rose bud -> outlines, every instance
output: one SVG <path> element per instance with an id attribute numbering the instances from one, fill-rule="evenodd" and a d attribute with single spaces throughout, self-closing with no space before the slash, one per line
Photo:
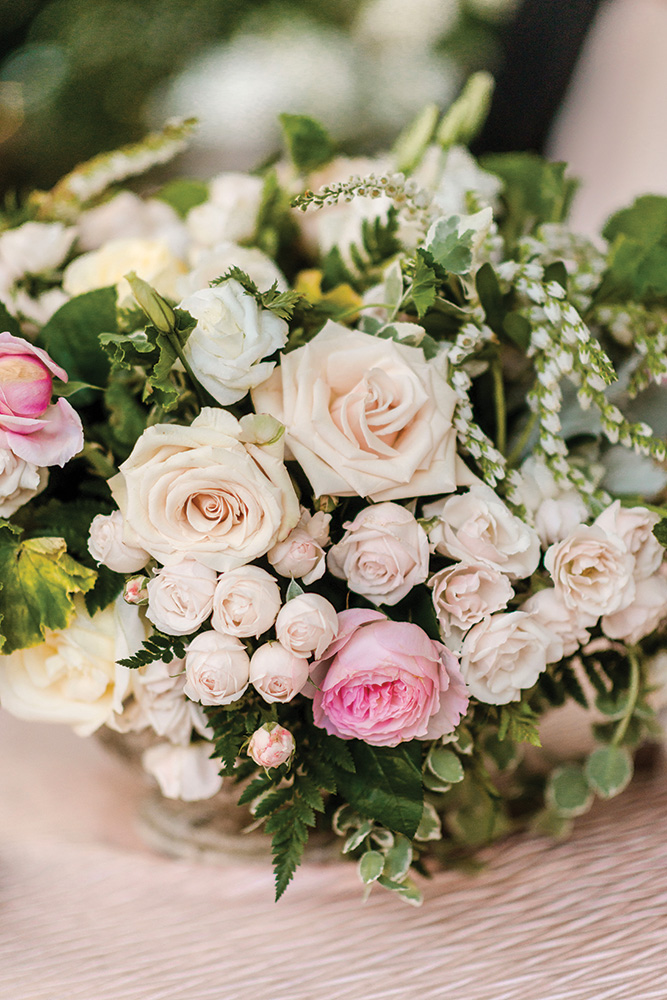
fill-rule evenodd
<path id="1" fill-rule="evenodd" d="M 267 642 L 256 650 L 250 661 L 250 682 L 266 702 L 288 702 L 304 688 L 309 676 L 309 664 L 305 657 L 296 656 L 277 642 Z"/>
<path id="2" fill-rule="evenodd" d="M 260 766 L 267 768 L 273 768 L 288 762 L 291 758 L 295 750 L 295 741 L 290 731 L 275 723 L 266 723 L 254 732 L 250 740 L 247 750 L 248 755 Z"/>
<path id="3" fill-rule="evenodd" d="M 17 353 L 0 356 L 0 412 L 23 417 L 41 417 L 49 405 L 52 392 L 52 376 L 47 367 L 35 355 Z"/>
<path id="4" fill-rule="evenodd" d="M 123 592 L 123 597 L 126 603 L 133 605 L 146 605 L 148 602 L 148 593 L 147 588 L 148 578 L 143 575 L 138 575 L 127 580 Z"/>
<path id="5" fill-rule="evenodd" d="M 144 568 L 149 559 L 149 555 L 147 551 L 140 547 L 129 544 L 124 541 L 124 520 L 120 511 L 116 510 L 109 515 L 99 514 L 94 517 L 89 529 L 88 550 L 95 561 L 118 573 L 135 573 Z"/>

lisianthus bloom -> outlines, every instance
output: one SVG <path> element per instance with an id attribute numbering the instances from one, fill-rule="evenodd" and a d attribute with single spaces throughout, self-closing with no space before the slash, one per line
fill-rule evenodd
<path id="1" fill-rule="evenodd" d="M 455 655 L 441 643 L 433 640 L 416 624 L 392 621 L 379 612 L 363 609 L 353 609 L 339 613 L 339 634 L 313 666 L 311 676 L 316 689 L 313 698 L 314 722 L 331 734 L 346 739 L 358 738 L 374 746 L 394 746 L 411 739 L 432 740 L 452 732 L 468 708 L 468 693 Z"/>

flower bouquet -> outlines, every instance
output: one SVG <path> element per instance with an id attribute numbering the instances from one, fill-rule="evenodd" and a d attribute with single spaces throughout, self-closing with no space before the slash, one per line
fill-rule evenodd
<path id="1" fill-rule="evenodd" d="M 337 156 L 325 129 L 305 116 L 283 115 L 285 154 L 259 174 L 222 174 L 208 183 L 176 179 L 142 198 L 121 185 L 181 149 L 193 124 L 172 125 L 145 142 L 95 159 L 4 212 L 0 243 L 0 631 L 0 702 L 18 717 L 64 722 L 85 736 L 102 727 L 151 735 L 142 763 L 167 797 L 191 801 L 216 796 L 223 782 L 239 784 L 239 799 L 271 838 L 278 897 L 285 890 L 316 824 L 341 836 L 368 887 L 376 882 L 414 904 L 429 854 L 450 863 L 520 826 L 561 837 L 594 800 L 620 793 L 632 776 L 634 747 L 657 734 L 667 606 L 665 445 L 644 419 L 651 412 L 663 433 L 666 419 L 667 199 L 647 197 L 610 219 L 598 244 L 574 234 L 564 221 L 575 186 L 561 165 L 524 154 L 489 156 L 479 164 L 465 148 L 482 117 L 490 83 L 478 75 L 443 119 L 428 107 L 386 155 L 368 161 Z M 584 759 L 537 762 L 542 716 L 569 701 L 588 709 L 596 743 Z"/>

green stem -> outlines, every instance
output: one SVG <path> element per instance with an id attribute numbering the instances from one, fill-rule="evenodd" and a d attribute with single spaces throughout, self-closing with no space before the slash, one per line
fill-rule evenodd
<path id="1" fill-rule="evenodd" d="M 612 746 L 619 746 L 622 742 L 635 709 L 639 691 L 640 677 L 640 667 L 639 658 L 637 654 L 636 648 L 628 648 L 627 653 L 631 669 L 627 708 L 624 716 L 619 723 L 611 743 Z"/>
<path id="2" fill-rule="evenodd" d="M 184 369 L 191 383 L 193 389 L 196 395 L 200 406 L 205 407 L 211 405 L 208 393 L 204 394 L 203 388 L 196 378 L 183 352 L 181 344 L 177 333 L 174 331 L 166 334 L 169 341 Z"/>
<path id="3" fill-rule="evenodd" d="M 538 412 L 533 412 L 527 422 L 517 442 L 510 453 L 507 460 L 510 467 L 515 466 L 519 460 L 523 451 L 533 432 L 538 420 Z"/>
<path id="4" fill-rule="evenodd" d="M 505 454 L 507 444 L 506 429 L 506 409 L 503 379 L 502 365 L 499 357 L 496 357 L 491 364 L 491 371 L 493 379 L 494 402 L 495 406 L 496 424 L 496 445 L 501 454 Z"/>

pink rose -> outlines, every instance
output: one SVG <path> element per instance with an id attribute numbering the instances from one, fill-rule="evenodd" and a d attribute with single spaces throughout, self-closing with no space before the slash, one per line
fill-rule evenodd
<path id="1" fill-rule="evenodd" d="M 622 640 L 629 644 L 635 644 L 657 628 L 661 621 L 667 617 L 667 580 L 661 575 L 657 573 L 650 577 L 637 581 L 634 601 L 630 605 L 612 614 L 603 616 L 600 623 L 603 631 L 609 638 Z"/>
<path id="2" fill-rule="evenodd" d="M 598 617 L 567 606 L 555 588 L 551 587 L 540 590 L 527 599 L 517 610 L 531 614 L 534 620 L 557 636 L 563 644 L 563 656 L 572 656 L 580 647 L 587 644 L 591 637 L 587 630 L 595 625 Z"/>
<path id="3" fill-rule="evenodd" d="M 558 595 L 569 609 L 593 616 L 610 615 L 630 605 L 635 597 L 635 581 L 634 577 L 635 559 L 619 536 L 608 533 L 599 524 L 589 526 L 580 526 L 564 539 L 548 548 L 544 558 L 544 565 L 552 578 Z"/>
<path id="4" fill-rule="evenodd" d="M 339 632 L 320 660 L 314 664 L 311 673 L 313 684 L 317 686 L 313 699 L 314 722 L 331 734 L 346 739 L 358 738 L 374 746 L 394 746 L 411 739 L 431 740 L 453 731 L 468 707 L 468 693 L 455 656 L 442 643 L 431 640 L 418 625 L 392 621 L 379 612 L 363 609 L 352 609 L 339 614 Z"/>
<path id="5" fill-rule="evenodd" d="M 94 517 L 89 528 L 88 550 L 95 561 L 118 573 L 135 573 L 144 568 L 150 557 L 147 551 L 139 546 L 131 545 L 124 541 L 124 520 L 120 510 L 115 510 L 110 515 L 99 514 Z"/>
<path id="6" fill-rule="evenodd" d="M 0 334 L 0 447 L 7 447 L 18 457 L 39 466 L 63 465 L 83 448 L 83 432 L 79 415 L 64 398 L 50 405 L 53 375 L 66 382 L 68 378 L 66 372 L 52 360 L 46 352 L 7 332 Z"/>
<path id="7" fill-rule="evenodd" d="M 301 508 L 301 516 L 297 525 L 284 540 L 273 547 L 267 554 L 268 560 L 280 576 L 302 579 L 307 586 L 321 578 L 325 571 L 325 557 L 324 546 L 329 543 L 329 523 L 332 515 L 321 512 L 311 515 L 305 508 Z"/>
<path id="8" fill-rule="evenodd" d="M 432 600 L 442 634 L 447 637 L 452 633 L 452 629 L 466 630 L 480 622 L 487 616 L 506 607 L 514 592 L 507 576 L 492 568 L 479 563 L 459 563 L 440 571 L 432 576 L 428 584 L 433 590 Z"/>
<path id="9" fill-rule="evenodd" d="M 281 609 L 276 620 L 276 634 L 279 641 L 284 647 L 296 656 L 306 657 L 313 653 L 318 658 L 336 637 L 338 629 L 338 616 L 332 604 L 322 596 L 314 593 L 304 593 L 288 601 Z"/>
<path id="10" fill-rule="evenodd" d="M 643 507 L 623 508 L 617 499 L 593 522 L 607 533 L 619 537 L 633 556 L 635 561 L 633 574 L 636 580 L 646 579 L 658 570 L 663 560 L 664 551 L 663 547 L 653 533 L 653 528 L 660 519 L 658 515 Z"/>
<path id="11" fill-rule="evenodd" d="M 247 753 L 258 765 L 268 769 L 280 766 L 290 760 L 295 750 L 295 743 L 292 733 L 283 727 L 274 723 L 267 723 L 254 732 L 248 745 Z"/>
<path id="12" fill-rule="evenodd" d="M 427 535 L 411 513 L 399 504 L 387 502 L 365 508 L 350 522 L 345 523 L 346 532 L 340 542 L 332 547 L 328 556 L 328 567 L 334 575 L 347 581 L 349 589 L 375 604 L 394 605 L 407 595 L 412 588 L 426 580 L 429 566 L 429 549 Z"/>
<path id="13" fill-rule="evenodd" d="M 304 688 L 309 678 L 309 664 L 306 657 L 296 655 L 277 642 L 273 641 L 264 644 L 255 651 L 250 661 L 250 682 L 263 699 L 269 703 L 290 701 Z"/>

